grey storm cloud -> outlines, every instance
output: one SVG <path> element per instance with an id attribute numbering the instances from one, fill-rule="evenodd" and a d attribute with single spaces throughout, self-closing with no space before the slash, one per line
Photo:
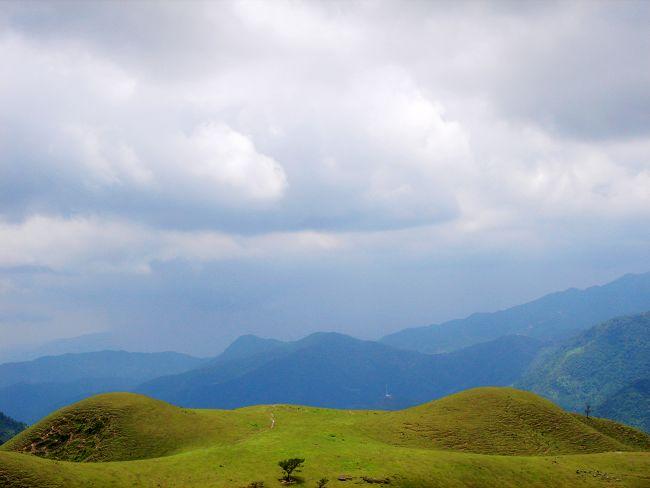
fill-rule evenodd
<path id="1" fill-rule="evenodd" d="M 313 2 L 2 2 L 0 10 L 0 138 L 0 305 L 5 311 L 0 333 L 9 343 L 109 329 L 141 334 L 159 328 L 163 348 L 181 328 L 190 351 L 202 342 L 216 348 L 240 332 L 275 330 L 288 337 L 323 326 L 367 335 L 511 302 L 567 284 L 587 284 L 629 271 L 645 271 L 650 239 L 650 57 L 648 2 Z M 8 320 L 31 309 L 45 321 Z M 521 286 L 526 273 L 542 273 L 536 285 Z M 480 283 L 469 300 L 462 291 L 472 283 Z M 567 272 L 548 265 L 561 262 Z M 378 296 L 386 306 L 373 308 Z"/>

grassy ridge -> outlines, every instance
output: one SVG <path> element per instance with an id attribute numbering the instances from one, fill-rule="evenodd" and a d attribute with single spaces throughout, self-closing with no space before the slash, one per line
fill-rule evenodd
<path id="1" fill-rule="evenodd" d="M 602 419 L 587 419 L 582 416 L 569 414 L 552 403 L 532 393 L 508 388 L 480 388 L 462 392 L 427 404 L 401 411 L 384 413 L 376 417 L 374 429 L 382 440 L 399 445 L 474 452 L 483 454 L 530 455 L 571 454 L 616 451 L 650 450 L 650 437 L 626 426 Z"/>
<path id="2" fill-rule="evenodd" d="M 235 442 L 261 428 L 261 422 L 267 423 L 260 413 L 239 411 L 193 410 L 178 408 L 167 403 L 132 393 L 113 393 L 98 395 L 57 411 L 40 422 L 24 431 L 2 447 L 6 450 L 30 453 L 41 457 L 69 461 L 116 461 L 158 457 L 196 448 Z"/>
<path id="3" fill-rule="evenodd" d="M 111 394 L 92 398 L 56 413 L 4 445 L 0 451 L 0 485 L 9 487 L 142 486 L 245 486 L 253 480 L 263 480 L 267 486 L 279 486 L 277 460 L 298 455 L 308 460 L 302 476 L 308 487 L 324 476 L 332 479 L 331 486 L 363 482 L 361 477 L 390 478 L 392 486 L 647 486 L 650 482 L 650 452 L 635 452 L 650 449 L 650 438 L 638 431 L 569 414 L 534 395 L 509 388 L 480 388 L 407 410 L 394 412 L 335 410 L 283 405 L 257 406 L 231 411 L 184 410 L 134 394 Z M 40 453 L 31 447 L 49 433 L 56 436 Z M 95 456 L 91 448 L 83 458 L 74 442 L 97 444 Z M 96 418 L 107 419 L 99 430 L 86 431 Z M 356 477 L 352 483 L 335 481 L 341 473 Z M 18 453 L 34 451 L 42 457 Z M 113 462 L 69 462 L 77 460 Z"/>

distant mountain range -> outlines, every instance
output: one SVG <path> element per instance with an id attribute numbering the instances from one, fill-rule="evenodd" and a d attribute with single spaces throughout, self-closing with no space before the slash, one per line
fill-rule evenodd
<path id="1" fill-rule="evenodd" d="M 638 315 L 615 318 L 588 330 L 556 347 L 543 351 L 531 366 L 528 372 L 516 383 L 517 387 L 535 392 L 570 410 L 582 411 L 588 403 L 597 412 L 622 421 L 626 419 L 635 425 L 646 428 L 650 423 L 650 409 L 641 407 L 648 404 L 648 380 L 650 376 L 650 312 Z"/>
<path id="2" fill-rule="evenodd" d="M 137 392 L 187 407 L 228 408 L 259 404 L 289 403 L 338 408 L 403 408 L 476 386 L 494 386 L 511 385 L 537 393 L 550 399 L 567 409 L 580 412 L 590 403 L 592 415 L 602 415 L 646 430 L 650 424 L 649 392 L 650 364 L 650 312 L 631 316 L 619 317 L 593 327 L 572 338 L 551 345 L 526 336 L 506 336 L 449 353 L 431 355 L 394 348 L 377 342 L 363 341 L 339 334 L 318 333 L 296 342 L 286 343 L 247 336 L 237 341 L 219 357 L 201 368 L 180 374 L 157 378 L 138 387 Z"/>
<path id="3" fill-rule="evenodd" d="M 292 343 L 246 335 L 237 339 L 218 357 L 203 359 L 175 353 L 136 353 L 106 351 L 46 357 L 27 362 L 0 364 L 0 411 L 29 424 L 58 408 L 94 394 L 113 391 L 135 391 L 185 407 L 228 408 L 259 404 L 289 403 L 338 408 L 398 409 L 408 407 L 473 387 L 514 385 L 541 394 L 570 410 L 581 411 L 588 402 L 594 415 L 603 415 L 647 430 L 650 424 L 648 382 L 650 375 L 650 312 L 611 319 L 618 311 L 635 309 L 647 302 L 650 311 L 650 273 L 642 275 L 628 275 L 605 286 L 562 292 L 496 314 L 478 314 L 467 319 L 424 329 L 408 329 L 405 334 L 423 334 L 417 350 L 391 344 L 387 337 L 381 342 L 366 341 L 335 333 L 316 333 Z M 438 348 L 442 343 L 425 340 L 432 337 L 445 339 L 449 352 L 431 354 L 423 352 Z M 602 316 L 612 320 L 593 326 L 584 325 Z"/>
<path id="4" fill-rule="evenodd" d="M 650 310 L 650 272 L 642 274 L 629 274 L 602 286 L 594 286 L 583 290 L 573 289 L 550 294 L 531 302 L 493 313 L 477 313 L 465 318 L 429 326 L 406 329 L 384 337 L 380 340 L 385 344 L 400 348 L 428 353 L 448 352 L 471 345 L 492 340 L 505 335 L 520 334 L 546 341 L 562 340 L 599 323 L 618 316 L 640 313 Z"/>
<path id="5" fill-rule="evenodd" d="M 60 407 L 94 394 L 109 391 L 127 391 L 146 381 L 161 375 L 177 373 L 195 368 L 206 362 L 207 360 L 173 352 L 151 353 L 133 353 L 121 351 L 101 351 L 99 352 L 48 356 L 31 361 L 14 363 L 7 363 L 0 365 L 0 410 L 15 418 L 31 423 Z"/>
<path id="6" fill-rule="evenodd" d="M 107 332 L 102 332 L 98 333 L 91 333 L 69 338 L 63 338 L 37 344 L 18 346 L 7 348 L 0 347 L 0 363 L 30 361 L 41 357 L 50 356 L 54 356 L 71 353 L 78 353 L 93 352 L 105 350 L 120 350 L 125 349 L 119 338 L 116 334 Z"/>
<path id="7" fill-rule="evenodd" d="M 241 345 L 233 344 L 241 352 L 233 358 L 231 348 L 208 366 L 181 374 L 158 378 L 138 387 L 137 392 L 187 407 L 230 408 L 258 404 L 289 403 L 338 408 L 400 408 L 413 405 L 471 387 L 489 385 L 510 385 L 522 374 L 542 346 L 537 340 L 521 336 L 509 336 L 448 354 L 432 355 L 400 350 L 380 343 L 360 340 L 336 333 L 316 333 L 296 342 L 275 344 L 266 351 L 249 355 L 242 355 Z M 248 342 L 256 348 L 262 345 L 262 341 L 249 338 Z"/>

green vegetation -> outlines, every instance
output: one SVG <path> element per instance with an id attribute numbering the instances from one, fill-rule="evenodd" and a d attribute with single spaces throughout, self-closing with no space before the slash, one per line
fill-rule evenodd
<path id="1" fill-rule="evenodd" d="M 550 402 L 528 392 L 506 388 L 478 388 L 460 393 L 410 409 L 373 416 L 362 423 L 369 435 L 391 443 L 399 438 L 399 445 L 413 447 L 466 451 L 487 454 L 514 455 L 543 455 L 638 450 L 650 450 L 650 437 L 631 428 L 602 419 L 588 419 L 580 415 L 569 414 Z M 609 429 L 610 424 L 619 426 L 620 430 Z M 595 420 L 602 420 L 602 425 Z"/>
<path id="2" fill-rule="evenodd" d="M 278 462 L 278 467 L 279 465 L 283 472 L 283 481 L 290 482 L 294 481 L 294 477 L 291 475 L 295 472 L 299 472 L 302 470 L 300 468 L 304 465 L 305 459 L 303 458 L 290 458 Z"/>
<path id="3" fill-rule="evenodd" d="M 517 487 L 522 486 L 648 486 L 650 469 L 650 437 L 639 431 L 608 421 L 568 413 L 533 394 L 509 388 L 477 388 L 400 412 L 339 410 L 283 405 L 256 406 L 230 411 L 182 409 L 135 394 L 109 394 L 87 399 L 52 415 L 15 437 L 0 449 L 0 487 L 40 488 L 90 486 L 215 487 L 280 486 L 277 459 L 289 460 L 298 453 L 307 460 L 299 480 L 309 487 L 329 478 L 331 486 L 382 484 L 404 487 L 459 486 Z"/>
<path id="4" fill-rule="evenodd" d="M 11 418 L 0 412 L 0 444 L 5 442 L 27 427 L 26 425 Z"/>
<path id="5" fill-rule="evenodd" d="M 650 432 L 650 378 L 645 378 L 634 382 L 618 391 L 609 397 L 596 409 L 595 413 L 599 416 L 609 418 L 614 418 L 640 429 Z"/>
<path id="6" fill-rule="evenodd" d="M 629 398 L 631 410 L 621 409 L 625 396 L 629 396 L 633 391 L 623 392 L 619 400 L 615 399 L 621 391 L 633 383 L 650 375 L 650 312 L 638 315 L 618 318 L 606 322 L 590 329 L 558 348 L 543 353 L 523 378 L 517 383 L 518 387 L 535 392 L 554 401 L 563 407 L 575 411 L 584 411 L 586 405 L 590 405 L 597 414 L 616 414 L 615 419 L 624 420 L 634 417 L 636 426 L 650 425 L 650 409 L 643 409 L 633 404 L 634 400 Z M 608 407 L 600 409 L 608 401 Z"/>

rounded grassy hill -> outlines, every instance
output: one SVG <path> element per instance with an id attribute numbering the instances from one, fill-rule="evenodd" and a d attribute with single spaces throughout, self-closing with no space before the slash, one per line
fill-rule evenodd
<path id="1" fill-rule="evenodd" d="M 60 410 L 15 437 L 0 448 L 0 485 L 9 487 L 140 486 L 246 486 L 254 481 L 263 481 L 266 486 L 280 486 L 277 460 L 298 456 L 307 459 L 301 477 L 307 487 L 322 477 L 330 478 L 330 486 L 384 482 L 400 486 L 650 486 L 650 437 L 640 431 L 609 421 L 590 419 L 567 412 L 533 394 L 509 388 L 476 388 L 400 412 L 337 410 L 285 405 L 264 405 L 228 411 L 183 409 L 140 395 L 125 393 L 99 395 Z M 349 476 L 349 481 L 337 480 Z"/>

